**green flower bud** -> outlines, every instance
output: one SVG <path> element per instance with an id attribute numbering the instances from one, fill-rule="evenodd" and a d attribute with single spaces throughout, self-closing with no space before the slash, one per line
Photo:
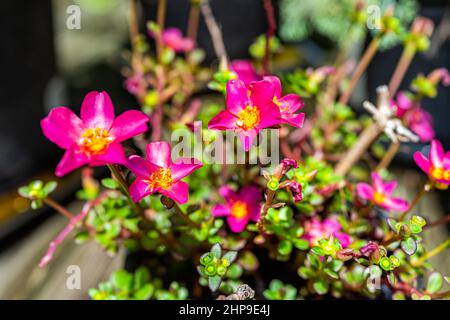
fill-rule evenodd
<path id="1" fill-rule="evenodd" d="M 227 270 L 227 268 L 223 266 L 219 266 L 218 268 L 217 266 L 217 274 L 220 276 L 226 275 L 225 274 Z"/>
<path id="2" fill-rule="evenodd" d="M 385 257 L 381 258 L 379 262 L 379 266 L 384 270 L 386 271 L 390 271 L 392 269 L 391 266 L 391 262 L 389 258 Z"/>
<path id="3" fill-rule="evenodd" d="M 150 107 L 155 107 L 159 100 L 159 95 L 157 91 L 156 91 L 153 90 L 148 92 L 144 99 L 144 102 L 145 106 Z"/>
<path id="4" fill-rule="evenodd" d="M 416 40 L 416 47 L 418 51 L 423 52 L 428 50 L 430 45 L 430 40 L 425 36 L 419 36 Z"/>
<path id="5" fill-rule="evenodd" d="M 334 245 L 330 244 L 327 242 L 326 244 L 322 245 L 321 244 L 322 251 L 323 249 L 324 254 L 328 255 L 332 255 L 336 250 L 334 249 L 336 249 Z"/>
<path id="6" fill-rule="evenodd" d="M 215 264 L 212 263 L 212 264 L 207 265 L 204 269 L 205 274 L 209 276 L 213 276 L 216 275 L 217 271 Z"/>
<path id="7" fill-rule="evenodd" d="M 396 256 L 392 255 L 389 258 L 392 268 L 396 268 L 400 266 L 400 261 Z"/>
<path id="8" fill-rule="evenodd" d="M 411 223 L 419 226 L 422 227 L 426 225 L 426 220 L 420 216 L 414 215 L 411 220 Z"/>
<path id="9" fill-rule="evenodd" d="M 210 253 L 206 253 L 205 255 L 204 253 L 200 259 L 200 263 L 205 266 L 211 263 L 212 261 L 213 263 L 213 258 L 211 254 Z"/>
<path id="10" fill-rule="evenodd" d="M 226 268 L 226 267 L 230 266 L 230 261 L 226 259 L 221 259 L 219 263 L 220 263 L 220 266 L 222 266 Z"/>
<path id="11" fill-rule="evenodd" d="M 422 227 L 416 224 L 411 224 L 410 227 L 411 232 L 416 234 L 421 232 L 422 231 Z"/>
<path id="12" fill-rule="evenodd" d="M 279 185 L 279 181 L 276 179 L 273 178 L 268 181 L 267 186 L 270 190 L 274 191 L 278 190 Z"/>

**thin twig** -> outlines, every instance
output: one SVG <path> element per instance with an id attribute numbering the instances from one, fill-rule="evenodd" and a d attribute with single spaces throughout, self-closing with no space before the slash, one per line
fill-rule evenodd
<path id="1" fill-rule="evenodd" d="M 269 75 L 270 73 L 269 61 L 270 55 L 270 40 L 273 36 L 275 34 L 276 28 L 276 24 L 274 10 L 272 2 L 272 0 L 264 0 L 263 4 L 266 15 L 266 17 L 268 25 L 268 29 L 266 34 L 265 49 L 263 60 L 263 74 L 265 75 Z"/>
<path id="2" fill-rule="evenodd" d="M 201 11 L 209 32 L 211 37 L 216 55 L 221 62 L 224 61 L 227 66 L 228 64 L 228 60 L 226 51 L 221 30 L 216 21 L 212 12 L 210 5 L 209 0 L 203 0 L 201 4 Z"/>
<path id="3" fill-rule="evenodd" d="M 47 197 L 43 199 L 43 202 L 54 209 L 59 213 L 65 216 L 66 218 L 71 219 L 73 218 L 73 214 L 65 208 L 58 203 L 52 199 L 48 197 Z"/>

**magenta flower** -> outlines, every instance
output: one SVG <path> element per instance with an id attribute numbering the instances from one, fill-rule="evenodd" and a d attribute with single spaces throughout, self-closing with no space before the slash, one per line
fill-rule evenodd
<path id="1" fill-rule="evenodd" d="M 450 185 L 450 151 L 445 152 L 441 143 L 437 140 L 432 140 L 428 158 L 418 151 L 414 153 L 414 159 L 416 163 L 430 178 L 439 183 L 446 185 Z"/>
<path id="2" fill-rule="evenodd" d="M 162 41 L 164 45 L 170 48 L 176 52 L 187 52 L 193 50 L 195 46 L 195 44 L 193 40 L 189 38 L 183 36 L 182 32 L 176 28 L 172 27 L 164 30 L 161 35 Z"/>
<path id="3" fill-rule="evenodd" d="M 404 92 L 399 92 L 397 95 L 396 100 L 391 100 L 391 107 L 395 108 L 396 114 L 398 117 L 402 119 L 406 126 L 412 130 L 420 139 L 423 143 L 431 140 L 435 137 L 435 132 L 432 123 L 432 118 L 430 114 L 426 111 L 418 104 L 414 103 L 414 101 Z"/>
<path id="4" fill-rule="evenodd" d="M 145 94 L 145 88 L 146 88 L 144 76 L 142 73 L 136 73 L 124 80 L 124 85 L 128 92 L 129 91 L 131 94 L 136 95 Z"/>
<path id="5" fill-rule="evenodd" d="M 228 224 L 233 232 L 239 233 L 239 232 L 243 231 L 250 220 L 255 222 L 259 220 L 261 205 L 260 206 L 261 194 L 259 190 L 256 186 L 247 186 L 240 189 L 238 193 L 234 192 L 229 186 L 224 186 L 219 189 L 219 193 L 225 200 L 227 204 L 218 204 L 212 208 L 212 216 L 219 217 L 226 216 Z"/>
<path id="6" fill-rule="evenodd" d="M 302 237 L 307 240 L 308 240 L 311 246 L 317 245 L 321 239 L 328 239 L 332 236 L 340 241 L 343 248 L 347 247 L 351 243 L 351 239 L 349 235 L 340 231 L 342 227 L 339 222 L 332 218 L 325 218 L 322 223 L 318 218 L 313 218 L 309 221 L 305 221 L 305 235 Z"/>
<path id="7" fill-rule="evenodd" d="M 303 125 L 305 114 L 301 113 L 295 114 L 295 112 L 304 106 L 304 104 L 299 96 L 295 94 L 288 94 L 281 97 L 282 91 L 281 83 L 278 77 L 272 76 L 267 76 L 263 78 L 271 83 L 272 83 L 275 89 L 273 99 L 273 101 L 279 108 L 281 116 L 283 122 L 298 128 L 301 128 Z"/>
<path id="8" fill-rule="evenodd" d="M 108 94 L 104 92 L 93 91 L 86 95 L 81 107 L 81 119 L 66 107 L 56 107 L 41 122 L 41 127 L 45 136 L 50 140 L 66 151 L 55 171 L 56 176 L 62 176 L 86 164 L 97 166 L 109 164 L 124 164 L 126 160 L 121 142 L 146 131 L 148 118 L 144 113 L 136 110 L 127 111 L 115 118 L 113 105 Z"/>
<path id="9" fill-rule="evenodd" d="M 427 142 L 432 140 L 435 136 L 435 133 L 432 122 L 433 124 L 432 116 L 422 108 L 418 107 L 412 110 L 411 110 L 404 115 L 403 119 L 406 125 L 419 137 L 422 142 Z"/>
<path id="10" fill-rule="evenodd" d="M 168 142 L 160 141 L 162 142 L 154 142 L 147 144 L 146 153 L 147 160 L 135 155 L 130 156 L 126 162 L 125 166 L 131 170 L 136 177 L 135 181 L 130 185 L 130 194 L 133 201 L 136 202 L 147 196 L 156 192 L 168 197 L 181 204 L 186 203 L 188 199 L 188 184 L 180 180 L 199 168 L 202 167 L 202 163 L 193 158 L 188 159 L 184 158 L 177 159 L 173 164 L 171 160 L 171 148 Z"/>
<path id="11" fill-rule="evenodd" d="M 242 80 L 246 84 L 248 84 L 254 81 L 258 81 L 262 80 L 262 76 L 256 73 L 256 72 L 250 60 L 233 60 L 231 63 L 231 70 L 237 74 L 238 78 L 238 79 Z"/>
<path id="12" fill-rule="evenodd" d="M 227 109 L 216 115 L 208 124 L 208 129 L 225 130 L 233 130 L 238 133 L 245 151 L 248 151 L 254 139 L 261 129 L 271 127 L 281 123 L 280 113 L 279 110 L 272 100 L 274 95 L 274 86 L 268 81 L 264 80 L 250 83 L 248 86 L 242 80 L 234 79 L 227 82 L 227 90 L 226 101 Z"/>
<path id="13" fill-rule="evenodd" d="M 375 204 L 384 209 L 388 211 L 394 210 L 396 211 L 403 212 L 408 209 L 408 204 L 405 200 L 398 198 L 392 198 L 391 195 L 398 184 L 395 180 L 384 183 L 380 176 L 376 172 L 372 172 L 371 175 L 373 184 L 372 186 L 366 183 L 358 183 L 356 187 L 357 187 L 357 194 L 362 198 L 366 200 L 371 201 Z"/>

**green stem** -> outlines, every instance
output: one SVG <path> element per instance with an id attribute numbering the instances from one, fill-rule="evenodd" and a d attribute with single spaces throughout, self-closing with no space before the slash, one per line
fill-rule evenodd
<path id="1" fill-rule="evenodd" d="M 71 219 L 73 218 L 73 214 L 65 208 L 58 203 L 52 199 L 48 197 L 47 197 L 43 199 L 43 202 L 54 209 L 59 213 L 63 215 L 69 219 Z"/>
<path id="2" fill-rule="evenodd" d="M 418 192 L 412 201 L 409 207 L 399 218 L 400 221 L 403 221 L 405 218 L 412 210 L 427 192 L 431 190 L 430 186 L 427 182 Z"/>
<path id="3" fill-rule="evenodd" d="M 448 238 L 448 239 L 438 246 L 432 250 L 428 252 L 419 259 L 412 263 L 412 266 L 416 267 L 420 267 L 424 262 L 434 256 L 435 256 L 447 248 L 450 244 L 450 238 Z"/>
<path id="4" fill-rule="evenodd" d="M 116 165 L 112 165 L 108 164 L 107 166 L 111 172 L 116 181 L 119 183 L 119 186 L 124 195 L 127 197 L 130 204 L 137 212 L 141 212 L 142 210 L 141 209 L 132 199 L 128 189 L 128 185 L 125 179 L 118 169 Z"/>

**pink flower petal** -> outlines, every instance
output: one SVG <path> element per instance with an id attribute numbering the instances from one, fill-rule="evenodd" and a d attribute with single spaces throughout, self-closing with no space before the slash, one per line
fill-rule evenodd
<path id="1" fill-rule="evenodd" d="M 168 168 L 171 163 L 171 147 L 169 143 L 164 141 L 157 142 L 152 142 L 147 145 L 146 150 L 147 161 L 156 165 L 163 168 Z"/>
<path id="2" fill-rule="evenodd" d="M 383 181 L 377 172 L 372 172 L 371 175 L 372 180 L 375 191 L 382 191 L 384 187 L 384 185 Z"/>
<path id="3" fill-rule="evenodd" d="M 128 139 L 134 136 L 141 134 L 147 130 L 147 124 L 146 124 L 149 120 L 148 116 L 143 113 L 143 112 L 135 110 L 129 110 L 118 116 L 114 121 L 112 127 L 110 131 L 110 135 L 115 138 L 116 141 L 120 142 Z"/>
<path id="4" fill-rule="evenodd" d="M 409 206 L 407 201 L 403 200 L 405 199 L 396 198 L 392 198 L 386 197 L 384 201 L 384 207 L 388 210 L 392 210 L 400 212 L 403 212 L 407 210 Z"/>
<path id="5" fill-rule="evenodd" d="M 444 156 L 444 150 L 441 143 L 438 140 L 434 139 L 436 140 L 432 140 L 429 155 L 431 163 L 436 166 L 441 167 Z"/>
<path id="6" fill-rule="evenodd" d="M 278 98 L 281 97 L 282 92 L 282 88 L 280 79 L 278 77 L 274 76 L 266 76 L 262 79 L 271 83 L 274 88 L 274 96 Z"/>
<path id="7" fill-rule="evenodd" d="M 416 163 L 426 174 L 429 174 L 432 165 L 428 159 L 422 153 L 418 151 L 416 151 L 413 156 Z"/>
<path id="8" fill-rule="evenodd" d="M 231 215 L 230 214 L 227 218 L 227 221 L 230 228 L 233 232 L 238 233 L 243 232 L 241 231 L 245 230 L 246 226 L 248 223 L 248 217 L 244 217 L 239 219 Z"/>
<path id="9" fill-rule="evenodd" d="M 108 94 L 104 91 L 102 92 L 92 91 L 86 95 L 83 101 L 81 108 L 81 118 L 85 126 L 91 128 L 100 128 L 108 130 L 110 129 L 113 123 L 115 115 L 114 114 L 114 108 L 111 100 Z"/>
<path id="10" fill-rule="evenodd" d="M 51 110 L 48 116 L 41 120 L 41 127 L 44 134 L 48 139 L 57 145 L 61 148 L 66 149 L 70 148 L 73 144 L 77 142 L 80 137 L 82 129 L 82 123 L 80 119 L 69 109 L 65 107 L 58 107 Z"/>
<path id="11" fill-rule="evenodd" d="M 249 151 L 252 144 L 254 140 L 258 133 L 258 130 L 252 129 L 254 130 L 249 130 L 245 131 L 243 130 L 239 131 L 239 136 L 243 147 L 245 151 Z"/>
<path id="12" fill-rule="evenodd" d="M 259 204 L 259 203 L 262 199 L 261 193 L 258 187 L 257 187 L 253 185 L 249 185 L 244 187 L 239 190 L 238 198 L 242 201 L 248 204 L 250 207 L 256 205 L 254 204 Z"/>
<path id="13" fill-rule="evenodd" d="M 369 184 L 365 183 L 358 183 L 356 187 L 358 196 L 364 199 L 368 200 L 372 200 L 374 191 L 372 187 Z"/>
<path id="14" fill-rule="evenodd" d="M 295 94 L 288 94 L 278 100 L 281 104 L 281 108 L 285 108 L 286 109 L 291 113 L 292 113 L 300 109 L 304 106 L 304 102 L 302 101 L 301 97 Z"/>
<path id="15" fill-rule="evenodd" d="M 141 157 L 140 157 L 136 155 L 133 155 L 128 158 L 126 163 L 125 166 L 132 171 L 135 176 L 148 178 L 153 172 L 159 169 L 156 165 L 152 164 Z"/>
<path id="16" fill-rule="evenodd" d="M 222 204 L 218 204 L 213 207 L 211 211 L 212 216 L 216 217 L 220 217 L 227 216 L 231 213 L 230 208 L 228 205 Z"/>
<path id="17" fill-rule="evenodd" d="M 72 171 L 88 163 L 89 159 L 84 153 L 78 152 L 74 149 L 70 147 L 65 153 L 63 157 L 58 164 L 55 170 L 55 174 L 59 177 L 63 176 Z"/>
<path id="18" fill-rule="evenodd" d="M 144 182 L 141 178 L 136 178 L 130 186 L 129 189 L 130 195 L 133 201 L 137 203 L 138 202 L 145 197 L 155 192 L 155 190 L 150 190 L 148 187 L 148 183 Z"/>
<path id="19" fill-rule="evenodd" d="M 301 113 L 297 114 L 285 115 L 281 114 L 281 117 L 284 123 L 286 123 L 297 128 L 302 128 L 303 126 L 304 121 L 305 117 L 305 113 Z"/>
<path id="20" fill-rule="evenodd" d="M 231 187 L 227 186 L 223 186 L 219 188 L 219 193 L 227 202 L 231 202 L 238 198 L 238 196 L 234 190 Z"/>
<path id="21" fill-rule="evenodd" d="M 109 146 L 104 154 L 92 156 L 90 164 L 92 166 L 100 166 L 108 164 L 122 164 L 122 165 L 126 163 L 126 160 L 123 148 L 120 143 L 113 142 Z"/>
<path id="22" fill-rule="evenodd" d="M 234 60 L 231 64 L 231 68 L 237 75 L 240 80 L 244 81 L 244 83 L 249 84 L 250 82 L 257 81 L 261 80 L 261 76 L 258 75 L 255 70 L 250 60 Z"/>
<path id="23" fill-rule="evenodd" d="M 348 234 L 340 232 L 336 232 L 334 235 L 335 238 L 339 240 L 343 248 L 345 248 L 350 245 L 351 241 L 351 237 Z"/>
<path id="24" fill-rule="evenodd" d="M 191 173 L 196 170 L 202 167 L 203 165 L 202 163 L 194 158 L 190 159 L 186 159 L 180 158 L 181 159 L 177 159 L 176 163 L 172 164 L 170 167 L 172 178 L 175 182 L 183 178 Z"/>
<path id="25" fill-rule="evenodd" d="M 170 189 L 167 190 L 163 189 L 157 189 L 159 193 L 160 193 L 166 196 L 179 203 L 179 204 L 183 204 L 187 202 L 188 200 L 188 184 L 184 182 L 180 181 L 178 181 L 172 185 Z"/>
<path id="26" fill-rule="evenodd" d="M 332 234 L 339 231 L 341 228 L 341 224 L 340 226 L 339 222 L 334 219 L 330 218 L 327 218 L 323 220 L 322 225 L 325 230 L 326 233 L 331 234 Z"/>
<path id="27" fill-rule="evenodd" d="M 447 151 L 444 156 L 443 164 L 444 168 L 444 169 L 449 170 L 450 168 L 450 151 Z"/>
<path id="28" fill-rule="evenodd" d="M 385 182 L 383 188 L 382 193 L 387 196 L 391 195 L 395 189 L 397 185 L 397 181 L 394 180 L 386 183 Z"/>
<path id="29" fill-rule="evenodd" d="M 228 130 L 236 128 L 236 125 L 237 117 L 232 115 L 229 111 L 225 110 L 220 112 L 212 119 L 210 121 L 208 124 L 208 128 L 210 129 L 221 130 Z"/>
<path id="30" fill-rule="evenodd" d="M 253 82 L 248 85 L 250 92 L 250 98 L 253 106 L 257 106 L 261 109 L 264 106 L 268 104 L 271 106 L 275 106 L 273 103 L 273 99 L 275 91 L 274 85 L 270 82 L 266 80 L 261 81 Z"/>
<path id="31" fill-rule="evenodd" d="M 248 94 L 248 88 L 242 80 L 236 79 L 228 81 L 227 86 L 226 99 L 226 103 L 227 109 L 231 114 L 237 115 L 240 111 L 244 109 L 251 104 Z"/>

